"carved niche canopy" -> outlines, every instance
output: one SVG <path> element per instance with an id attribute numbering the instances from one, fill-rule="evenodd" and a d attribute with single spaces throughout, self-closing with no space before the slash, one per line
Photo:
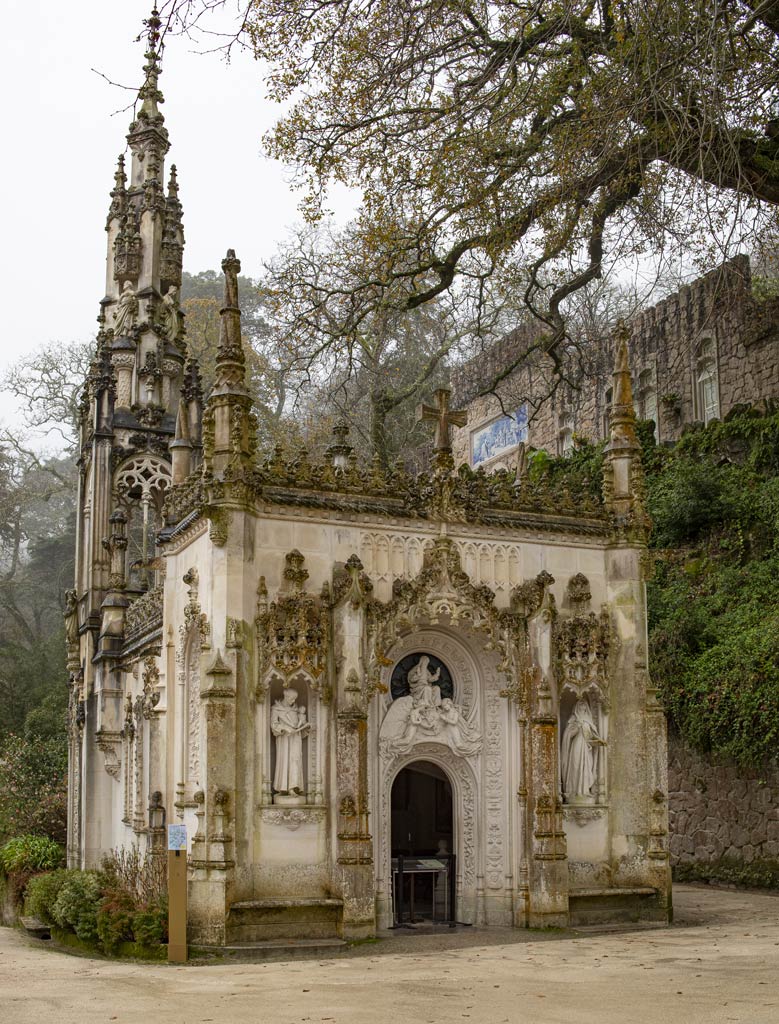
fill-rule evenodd
<path id="1" fill-rule="evenodd" d="M 607 663 L 611 634 L 609 618 L 605 608 L 600 615 L 587 611 L 591 598 L 589 583 L 585 576 L 577 574 L 569 581 L 566 593 L 567 602 L 575 612 L 571 617 L 557 619 L 555 630 L 556 666 L 561 695 L 566 690 L 580 698 L 589 692 L 599 700 L 608 701 Z"/>
<path id="2" fill-rule="evenodd" d="M 275 673 L 285 682 L 298 672 L 306 672 L 316 688 L 324 684 L 330 638 L 329 618 L 324 600 L 306 592 L 303 588 L 308 577 L 303 555 L 296 549 L 285 555 L 284 583 L 276 601 L 268 602 L 268 593 L 264 575 L 259 579 L 257 611 L 255 622 L 259 657 L 258 696 L 264 696 L 270 677 Z"/>

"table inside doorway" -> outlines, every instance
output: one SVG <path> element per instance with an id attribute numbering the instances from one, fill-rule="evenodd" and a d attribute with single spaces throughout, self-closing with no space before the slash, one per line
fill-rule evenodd
<path id="1" fill-rule="evenodd" d="M 440 875 L 444 874 L 444 915 L 441 922 L 451 925 L 455 924 L 455 854 L 436 854 L 435 856 L 417 857 L 400 855 L 391 859 L 393 908 L 393 928 L 414 927 L 414 900 L 415 878 L 419 875 L 433 875 L 432 914 L 433 924 L 437 923 L 436 914 L 436 884 Z M 403 888 L 404 877 L 410 875 L 409 921 L 405 921 L 405 904 Z"/>

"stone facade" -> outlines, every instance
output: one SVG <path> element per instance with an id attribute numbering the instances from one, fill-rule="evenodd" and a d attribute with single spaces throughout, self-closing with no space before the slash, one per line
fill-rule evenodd
<path id="1" fill-rule="evenodd" d="M 502 471 L 486 476 L 454 463 L 449 432 L 460 417 L 442 391 L 424 414 L 437 420 L 431 469 L 419 476 L 359 463 L 342 430 L 322 458 L 257 458 L 257 422 L 246 388 L 235 253 L 224 259 L 225 291 L 213 390 L 203 405 L 178 310 L 176 283 L 183 240 L 174 184 L 162 200 L 158 182 L 168 141 L 158 109 L 158 57 L 151 48 L 141 113 L 129 132 L 133 163 L 129 187 L 120 168 L 109 217 L 109 272 L 95 359 L 83 400 L 76 585 L 68 600 L 66 631 L 71 678 L 68 859 L 71 866 L 94 867 L 108 850 L 135 844 L 155 852 L 164 848 L 163 818 L 188 826 L 189 940 L 212 945 L 320 936 L 367 937 L 399 913 L 395 867 L 413 838 L 392 833 L 398 779 L 413 796 L 412 768 L 441 784 L 432 835 L 448 839 L 449 913 L 465 923 L 546 927 L 621 915 L 667 921 L 670 911 L 665 720 L 647 672 L 645 583 L 647 522 L 625 339 L 618 351 L 602 494 L 559 492 Z"/>
<path id="2" fill-rule="evenodd" d="M 630 321 L 630 363 L 637 416 L 655 421 L 658 441 L 673 442 L 689 424 L 724 417 L 737 405 L 779 398 L 779 299 L 758 300 L 753 296 L 749 260 L 740 255 L 672 295 Z M 464 365 L 452 377 L 457 404 L 469 406 L 468 425 L 456 433 L 454 445 L 455 457 L 488 468 L 510 464 L 515 445 L 498 446 L 481 461 L 473 443 L 488 426 L 503 421 L 505 414 L 526 405 L 530 422 L 525 440 L 531 445 L 561 455 L 571 444 L 574 433 L 597 441 L 608 435 L 610 372 L 613 361 L 613 337 L 597 351 L 585 351 L 581 364 L 571 368 L 573 384 L 565 384 L 547 399 L 552 379 L 549 364 L 538 355 L 501 385 L 499 395 L 477 396 L 479 388 L 533 341 L 532 334 L 524 328 L 499 343 L 473 363 Z"/>
<path id="3" fill-rule="evenodd" d="M 669 787 L 670 847 L 672 864 L 714 862 L 724 857 L 749 864 L 758 859 L 779 860 L 779 766 L 756 770 L 748 770 L 725 763 L 717 763 L 685 746 L 677 736 L 669 736 Z"/>

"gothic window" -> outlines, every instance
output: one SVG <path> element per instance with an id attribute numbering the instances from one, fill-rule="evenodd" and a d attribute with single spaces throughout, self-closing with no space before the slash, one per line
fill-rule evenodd
<path id="1" fill-rule="evenodd" d="M 128 589 L 145 590 L 154 586 L 156 582 L 155 558 L 157 533 L 162 525 L 162 503 L 170 482 L 170 471 L 168 465 L 161 460 L 152 456 L 138 456 L 123 465 L 116 474 L 114 485 L 115 505 L 121 506 L 127 517 L 127 559 L 126 576 Z"/>
<path id="2" fill-rule="evenodd" d="M 720 417 L 719 387 L 716 346 L 713 338 L 707 337 L 700 342 L 696 355 L 695 376 L 696 418 L 706 423 Z"/>
<path id="3" fill-rule="evenodd" d="M 613 398 L 613 388 L 610 387 L 605 390 L 604 397 L 603 426 L 603 434 L 605 438 L 609 438 L 611 418 L 611 409 Z"/>
<path id="4" fill-rule="evenodd" d="M 657 437 L 658 412 L 657 393 L 653 369 L 645 369 L 639 374 L 638 387 L 638 396 L 639 404 L 638 413 L 641 418 L 653 422 L 655 437 Z"/>
<path id="5" fill-rule="evenodd" d="M 567 415 L 559 417 L 558 442 L 558 455 L 563 456 L 570 455 L 573 450 L 574 421 L 572 415 Z"/>

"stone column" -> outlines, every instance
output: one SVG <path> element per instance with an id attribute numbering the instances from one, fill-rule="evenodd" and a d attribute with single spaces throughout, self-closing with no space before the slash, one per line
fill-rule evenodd
<path id="1" fill-rule="evenodd" d="M 347 589 L 337 600 L 334 610 L 334 634 L 339 664 L 337 680 L 336 719 L 336 772 L 337 784 L 335 818 L 337 822 L 336 879 L 343 901 L 342 936 L 351 939 L 375 936 L 375 885 L 372 844 L 369 828 L 368 765 L 368 722 L 363 651 L 365 628 L 365 598 L 360 581 L 361 563 L 354 554 L 347 562 Z"/>
<path id="2" fill-rule="evenodd" d="M 568 925 L 568 874 L 566 838 L 563 825 L 560 780 L 558 723 L 551 685 L 552 657 L 552 625 L 555 612 L 553 599 L 548 589 L 553 580 L 549 577 L 537 579 L 544 591 L 539 609 L 528 621 L 528 635 L 531 664 L 528 675 L 529 689 L 529 722 L 526 761 L 528 768 L 528 824 L 531 829 L 528 888 L 528 925 L 532 927 L 562 927 Z"/>
<path id="3" fill-rule="evenodd" d="M 234 867 L 231 819 L 235 808 L 236 748 L 236 696 L 235 673 L 224 661 L 218 649 L 212 662 L 204 674 L 205 678 L 201 693 L 203 735 L 202 740 L 203 816 L 199 818 L 198 841 L 193 843 L 189 889 L 189 940 L 194 943 L 224 945 L 226 919 L 230 904 Z"/>

